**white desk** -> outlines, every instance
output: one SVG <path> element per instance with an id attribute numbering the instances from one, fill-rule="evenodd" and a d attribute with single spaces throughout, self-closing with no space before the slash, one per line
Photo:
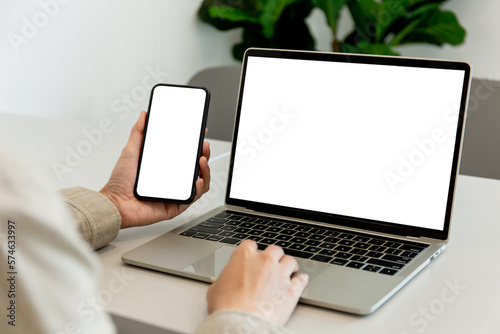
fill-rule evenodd
<path id="1" fill-rule="evenodd" d="M 450 241 L 447 250 L 375 313 L 369 316 L 361 317 L 303 305 L 298 306 L 287 326 L 297 333 L 387 333 L 402 334 L 425 333 L 500 333 L 500 322 L 495 318 L 500 310 L 500 289 L 497 284 L 500 274 L 500 263 L 497 258 L 500 253 L 500 181 L 464 176 L 460 176 L 456 196 L 455 210 Z M 171 221 L 159 223 L 148 227 L 123 230 L 115 241 L 97 253 L 103 263 L 102 296 L 106 308 L 112 313 L 135 322 L 181 332 L 191 332 L 206 314 L 205 296 L 207 284 L 126 265 L 121 262 L 121 254 L 185 222 L 185 218 L 181 216 Z M 98 189 L 104 184 L 128 136 L 129 129 L 117 127 L 112 133 L 106 134 L 104 138 L 81 163 L 59 181 L 50 164 L 55 161 L 63 162 L 67 153 L 66 146 L 74 147 L 85 138 L 82 133 L 83 128 L 88 130 L 98 125 L 73 122 L 43 120 L 27 117 L 14 116 L 0 113 L 0 146 L 9 148 L 42 172 L 55 188 L 77 185 Z M 229 143 L 211 140 L 213 159 L 211 165 L 213 179 L 210 192 L 183 215 L 193 215 L 206 211 L 223 203 Z M 121 276 L 120 284 L 116 283 L 116 276 Z M 107 287 L 111 283 L 116 284 L 111 288 Z"/>

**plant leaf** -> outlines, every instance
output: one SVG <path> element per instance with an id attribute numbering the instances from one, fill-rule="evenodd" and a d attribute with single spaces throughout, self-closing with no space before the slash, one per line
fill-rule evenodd
<path id="1" fill-rule="evenodd" d="M 335 31 L 337 26 L 339 15 L 342 8 L 346 5 L 349 0 L 311 0 L 312 5 L 319 8 L 324 12 L 326 16 L 328 25 Z"/>
<path id="2" fill-rule="evenodd" d="M 271 0 L 263 1 L 261 0 L 264 5 L 262 13 L 260 16 L 260 22 L 262 26 L 263 30 L 263 34 L 265 38 L 271 39 L 274 35 L 275 28 L 277 23 L 286 7 L 302 0 Z"/>
<path id="3" fill-rule="evenodd" d="M 371 43 L 378 43 L 382 42 L 392 24 L 400 18 L 405 16 L 406 12 L 406 8 L 402 5 L 401 1 L 385 0 L 381 2 L 377 2 L 374 0 L 353 0 L 348 4 L 351 15 L 355 23 L 357 32 L 360 38 Z"/>
<path id="4" fill-rule="evenodd" d="M 227 20 L 233 22 L 245 22 L 258 23 L 259 19 L 250 15 L 242 10 L 237 9 L 233 7 L 219 6 L 213 6 L 209 8 L 208 12 L 211 18 L 215 19 L 216 18 Z"/>
<path id="5" fill-rule="evenodd" d="M 454 13 L 447 11 L 442 11 L 438 9 L 435 9 L 428 12 L 417 26 L 406 37 L 401 40 L 401 44 L 405 43 L 426 42 L 437 45 L 441 45 L 445 43 L 456 45 L 463 43 L 466 33 L 464 28 L 460 24 Z"/>

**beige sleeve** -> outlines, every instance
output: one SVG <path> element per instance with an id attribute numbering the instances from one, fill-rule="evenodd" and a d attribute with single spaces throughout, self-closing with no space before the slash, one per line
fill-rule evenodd
<path id="1" fill-rule="evenodd" d="M 118 234 L 121 224 L 121 217 L 119 211 L 107 197 L 98 192 L 81 187 L 62 189 L 60 192 L 64 201 L 75 219 L 81 234 L 93 249 L 98 249 L 104 246 L 113 240 Z"/>
<path id="2" fill-rule="evenodd" d="M 195 334 L 203 334 L 222 333 L 227 334 L 236 333 L 259 334 L 291 334 L 292 332 L 285 328 L 274 324 L 265 320 L 258 316 L 244 311 L 229 309 L 231 310 L 223 310 L 215 312 L 203 320 L 195 332 Z"/>

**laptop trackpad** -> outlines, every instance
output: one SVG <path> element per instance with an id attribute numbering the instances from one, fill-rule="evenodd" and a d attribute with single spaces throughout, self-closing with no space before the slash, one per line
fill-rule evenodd
<path id="1" fill-rule="evenodd" d="M 229 260 L 230 257 L 236 248 L 229 246 L 222 246 L 210 254 L 197 261 L 196 261 L 182 269 L 183 271 L 207 277 L 209 277 L 213 280 L 218 277 Z"/>

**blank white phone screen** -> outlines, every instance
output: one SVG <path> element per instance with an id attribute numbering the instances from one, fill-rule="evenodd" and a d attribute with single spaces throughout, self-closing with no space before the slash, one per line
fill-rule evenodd
<path id="1" fill-rule="evenodd" d="M 155 86 L 149 112 L 149 118 L 137 186 L 137 192 L 139 196 L 178 200 L 187 200 L 191 196 L 197 157 L 205 104 L 207 93 L 204 89 L 195 88 L 168 86 Z"/>

